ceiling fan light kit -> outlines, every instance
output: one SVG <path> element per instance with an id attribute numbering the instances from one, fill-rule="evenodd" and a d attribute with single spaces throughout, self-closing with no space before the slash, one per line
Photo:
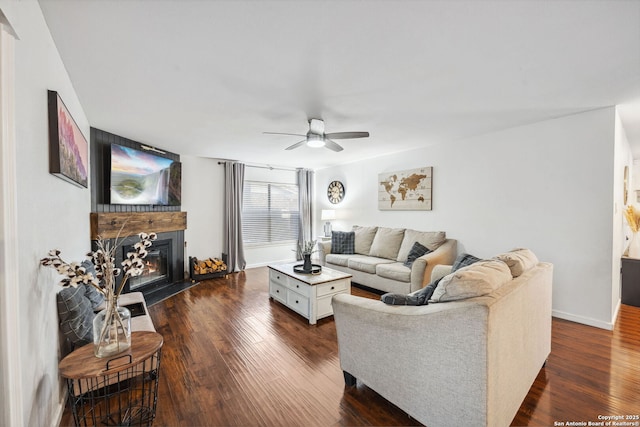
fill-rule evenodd
<path id="1" fill-rule="evenodd" d="M 285 148 L 285 150 L 292 150 L 299 147 L 304 144 L 314 148 L 325 147 L 333 151 L 338 152 L 343 150 L 343 147 L 330 139 L 347 139 L 364 138 L 369 137 L 369 132 L 339 132 L 326 134 L 324 131 L 325 128 L 324 121 L 320 119 L 309 119 L 309 129 L 306 135 L 295 134 L 291 133 L 269 132 L 263 132 L 266 134 L 288 135 L 297 136 L 305 136 L 305 139 Z"/>
<path id="2" fill-rule="evenodd" d="M 306 142 L 307 146 L 317 148 L 326 146 L 325 145 L 325 141 L 323 136 L 318 134 L 316 134 L 309 132 L 307 136 Z"/>

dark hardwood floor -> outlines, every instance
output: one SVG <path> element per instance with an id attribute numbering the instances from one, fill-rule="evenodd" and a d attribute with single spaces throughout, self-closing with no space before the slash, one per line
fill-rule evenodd
<path id="1" fill-rule="evenodd" d="M 149 308 L 157 331 L 164 336 L 156 426 L 398 426 L 421 425 L 361 383 L 353 389 L 345 389 L 339 362 L 333 317 L 322 319 L 313 327 L 306 320 L 268 297 L 268 273 L 266 268 L 256 268 L 221 279 L 205 281 Z M 614 332 L 557 319 L 553 320 L 552 352 L 513 421 L 513 426 L 553 426 L 561 423 L 599 421 L 599 416 L 635 416 L 640 414 L 640 308 L 623 306 Z M 379 296 L 354 287 L 353 294 L 374 298 Z M 67 408 L 62 425 L 69 424 L 69 412 Z"/>

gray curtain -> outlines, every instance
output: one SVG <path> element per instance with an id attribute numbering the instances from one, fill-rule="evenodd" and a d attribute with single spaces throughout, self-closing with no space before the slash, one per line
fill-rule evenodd
<path id="1" fill-rule="evenodd" d="M 299 213 L 300 213 L 298 229 L 298 242 L 297 259 L 299 260 L 303 258 L 299 250 L 304 241 L 308 241 L 312 239 L 312 208 L 311 204 L 313 199 L 313 183 L 314 171 L 307 169 L 297 169 L 297 178 L 299 190 Z"/>
<path id="2" fill-rule="evenodd" d="M 244 254 L 242 231 L 242 212 L 243 192 L 245 165 L 241 163 L 228 161 L 224 162 L 225 174 L 224 220 L 224 236 L 223 249 L 227 256 L 228 271 L 233 272 L 238 270 L 243 271 L 246 266 L 246 262 Z"/>

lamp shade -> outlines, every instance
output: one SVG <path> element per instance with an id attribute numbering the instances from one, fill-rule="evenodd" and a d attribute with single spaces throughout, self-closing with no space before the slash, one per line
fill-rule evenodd
<path id="1" fill-rule="evenodd" d="M 321 220 L 331 220 L 335 219 L 335 210 L 325 209 L 324 208 L 321 212 Z"/>

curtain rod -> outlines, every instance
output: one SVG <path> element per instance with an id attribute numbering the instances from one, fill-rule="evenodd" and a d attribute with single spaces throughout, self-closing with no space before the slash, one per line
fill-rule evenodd
<path id="1" fill-rule="evenodd" d="M 291 171 L 295 171 L 298 169 L 294 168 L 275 167 L 273 166 L 267 165 L 245 164 L 246 167 L 257 168 L 275 170 Z M 226 163 L 225 161 L 218 161 L 218 165 L 222 165 Z"/>

